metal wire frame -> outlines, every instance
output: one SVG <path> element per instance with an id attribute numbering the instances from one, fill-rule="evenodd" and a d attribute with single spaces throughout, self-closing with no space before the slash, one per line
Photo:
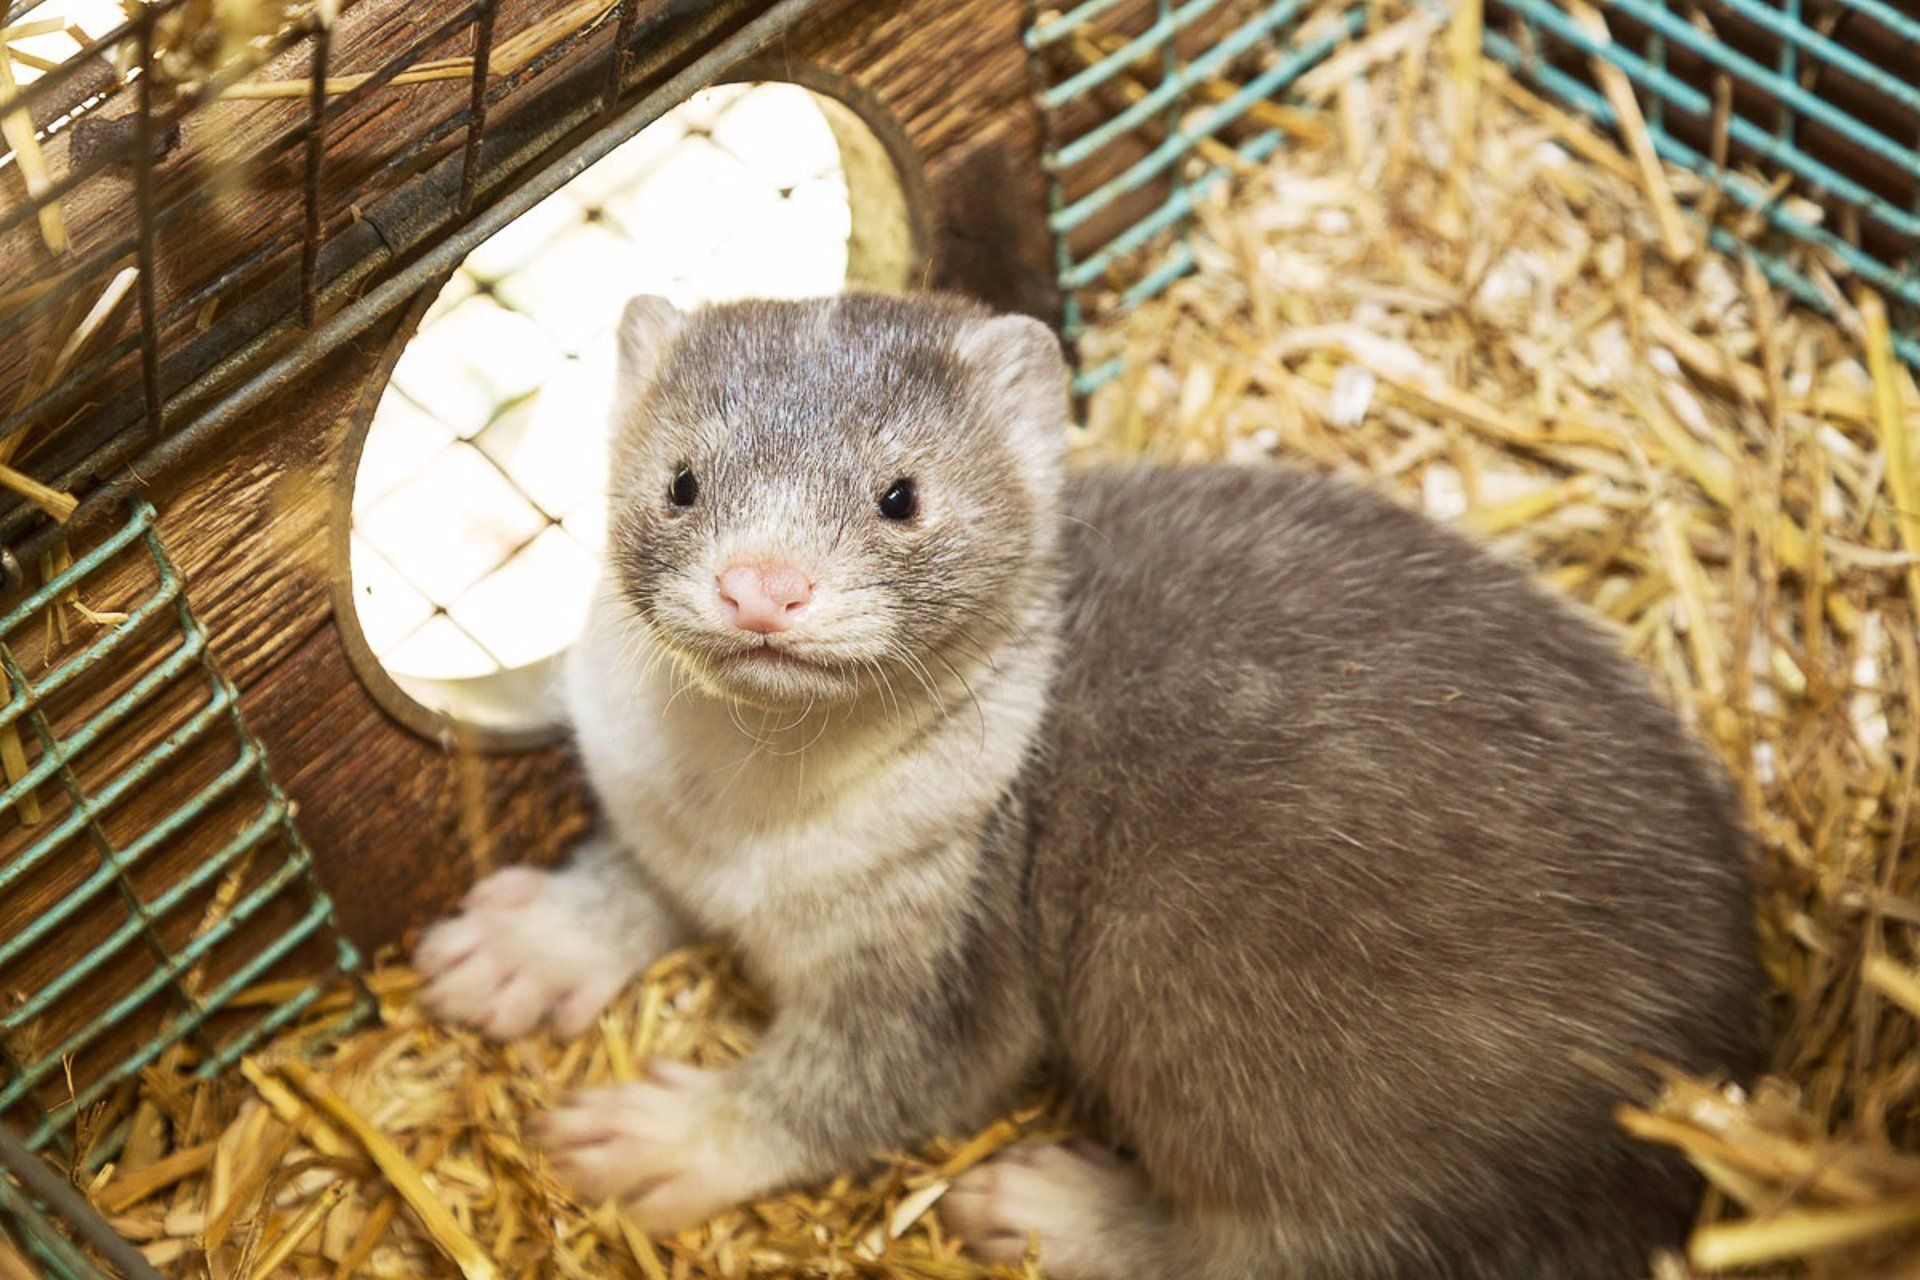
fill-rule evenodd
<path id="1" fill-rule="evenodd" d="M 81 1242 L 117 1270 L 121 1280 L 161 1280 L 160 1275 L 133 1246 L 111 1228 L 69 1182 L 35 1157 L 13 1133 L 0 1125 L 0 1229 L 12 1224 L 11 1234 L 50 1280 L 105 1280 L 105 1275 L 77 1245 Z"/>
<path id="2" fill-rule="evenodd" d="M 25 725 L 39 746 L 38 760 L 0 794 L 0 809 L 12 809 L 37 788 L 53 784 L 66 794 L 69 812 L 0 866 L 0 894 L 16 889 L 36 872 L 74 861 L 90 846 L 96 865 L 57 899 L 0 942 L 0 969 L 39 953 L 83 912 L 120 898 L 126 918 L 82 957 L 0 1016 L 0 1115 L 24 1108 L 40 1117 L 23 1141 L 30 1150 L 45 1147 L 79 1114 L 182 1040 L 194 1044 L 201 1074 L 211 1076 L 307 1009 L 336 978 L 358 971 L 359 954 L 335 928 L 332 904 L 312 877 L 311 857 L 293 825 L 290 805 L 273 780 L 262 749 L 241 718 L 236 691 L 209 654 L 206 634 L 187 603 L 181 576 L 158 539 L 152 507 L 136 501 L 122 525 L 0 617 L 0 661 L 12 693 L 0 710 L 0 729 Z M 124 618 L 35 678 L 14 651 L 18 634 L 124 554 L 145 554 L 155 585 Z M 155 778 L 175 779 L 188 752 L 231 748 L 232 755 L 214 778 L 193 790 L 130 840 L 116 845 L 103 825 L 115 806 Z M 219 804 L 236 806 L 257 794 L 258 806 L 216 850 L 155 892 L 142 894 L 132 873 L 155 862 Z M 199 700 L 157 745 L 90 787 L 79 775 L 112 735 L 175 694 L 191 691 Z M 216 1038 L 208 1020 L 302 945 L 318 945 L 330 958 L 313 980 Z M 22 1049 L 28 1029 L 51 1011 L 66 1007 L 111 966 L 136 962 L 144 949 L 152 971 L 55 1045 Z M 158 998 L 173 1006 L 160 1030 L 75 1082 L 64 1102 L 44 1111 L 37 1100 L 42 1087 Z M 134 654 L 168 631 L 174 635 L 167 653 L 107 703 L 68 729 L 55 726 L 48 701 L 134 659 Z M 292 923 L 264 938 L 241 963 L 205 991 L 191 978 L 218 946 L 271 907 L 298 912 Z M 168 945 L 161 927 L 228 877 L 244 872 L 258 881 L 181 945 Z M 356 1013 L 371 1009 L 363 990 Z"/>
<path id="3" fill-rule="evenodd" d="M 1708 227 L 1709 242 L 1723 252 L 1752 260 L 1775 286 L 1822 313 L 1835 313 L 1835 298 L 1787 252 L 1794 243 L 1814 247 L 1851 276 L 1878 289 L 1901 310 L 1904 321 L 1894 335 L 1895 350 L 1909 365 L 1920 366 L 1920 209 L 1901 208 L 1856 172 L 1843 171 L 1808 150 L 1800 124 L 1811 123 L 1829 130 L 1885 171 L 1909 179 L 1920 192 L 1920 140 L 1904 143 L 1804 86 L 1802 78 L 1823 71 L 1844 77 L 1920 123 L 1920 85 L 1877 65 L 1804 21 L 1794 0 L 1779 10 L 1759 0 L 1716 0 L 1724 9 L 1780 40 L 1778 66 L 1771 67 L 1700 30 L 1668 9 L 1663 0 L 1605 0 L 1606 6 L 1643 26 L 1652 36 L 1643 55 L 1619 40 L 1599 40 L 1553 0 L 1499 0 L 1520 17 L 1528 39 L 1520 42 L 1490 26 L 1483 37 L 1486 51 L 1549 96 L 1611 129 L 1618 123 L 1603 93 L 1544 54 L 1545 36 L 1586 56 L 1603 58 L 1624 72 L 1651 105 L 1646 114 L 1650 140 L 1662 158 L 1701 176 L 1779 235 L 1768 240 L 1741 237 L 1721 224 Z M 1667 69 L 1668 48 L 1683 48 L 1775 108 L 1772 129 L 1734 110 L 1724 116 L 1727 139 L 1750 163 L 1800 181 L 1826 201 L 1881 229 L 1894 250 L 1878 249 L 1855 227 L 1846 235 L 1798 212 L 1781 199 L 1782 192 L 1675 135 L 1672 115 L 1688 118 L 1704 133 L 1715 127 L 1715 97 Z M 1920 49 L 1920 22 L 1876 0 L 1835 0 L 1843 10 L 1879 25 L 1910 49 Z"/>
<path id="4" fill-rule="evenodd" d="M 461 156 L 448 157 L 372 209 L 321 248 L 322 310 L 329 298 L 344 300 L 337 310 L 290 344 L 284 338 L 298 298 L 270 283 L 199 338 L 184 344 L 171 361 L 192 378 L 166 395 L 167 434 L 151 443 L 129 427 L 141 418 L 138 404 L 115 399 L 92 411 L 83 431 L 69 432 L 68 449 L 50 451 L 45 468 L 55 486 L 88 493 L 64 527 L 46 523 L 32 506 L 14 501 L 0 509 L 0 546 L 11 550 L 10 575 L 61 540 L 64 529 L 87 528 L 230 428 L 288 382 L 451 271 L 472 249 L 646 125 L 793 26 L 824 0 L 780 0 L 733 30 L 608 120 L 599 110 L 605 68 L 589 64 L 552 89 L 552 110 L 518 113 L 489 132 L 481 147 L 482 192 L 514 175 L 512 190 L 461 219 L 450 214 L 460 183 Z M 662 28 L 684 34 L 688 22 L 709 33 L 726 17 L 705 0 L 678 0 L 636 27 L 634 77 L 662 74 L 676 62 Z M 537 61 L 522 70 L 531 76 L 545 64 Z M 446 129 L 464 125 L 464 109 Z M 0 437 L 14 426 L 0 421 Z"/>
<path id="5" fill-rule="evenodd" d="M 308 119 L 277 134 L 245 158 L 261 165 L 304 145 L 306 150 L 299 302 L 301 323 L 311 328 L 320 289 L 343 295 L 351 285 L 327 279 L 320 252 L 324 222 L 320 164 L 327 127 L 411 67 L 470 28 L 475 33 L 473 85 L 465 107 L 441 117 L 359 176 L 360 190 L 402 185 L 451 134 L 464 130 L 461 196 L 441 206 L 451 221 L 466 213 L 480 185 L 480 154 L 491 106 L 540 75 L 595 34 L 592 30 L 570 33 L 527 64 L 509 74 L 487 75 L 498 0 L 474 0 L 423 31 L 351 90 L 325 94 L 330 36 L 315 17 L 278 35 L 260 55 L 267 59 L 306 37 L 315 40 Z M 64 417 L 133 348 L 141 348 L 143 389 L 159 390 L 144 401 L 149 422 L 180 397 L 164 389 L 157 360 L 147 357 L 164 333 L 220 301 L 251 292 L 287 250 L 284 239 L 274 238 L 149 319 L 145 285 L 153 273 L 141 272 L 143 321 L 138 330 L 77 365 L 32 402 L 0 417 L 0 438 Z M 133 252 L 147 260 L 154 236 L 215 197 L 216 191 L 202 184 L 155 208 L 144 194 L 135 229 L 60 270 L 67 289 L 53 291 L 0 319 L 0 343 L 13 338 L 61 303 L 82 281 L 103 276 Z M 69 172 L 38 197 L 0 212 L 0 233 L 11 229 L 113 163 L 151 157 L 151 144 L 128 138 L 102 149 L 86 167 Z M 163 0 L 24 89 L 11 105 L 32 106 L 35 93 L 73 71 L 88 56 L 111 50 L 122 41 L 135 40 L 184 0 Z M 150 136 L 174 124 L 251 72 L 250 64 L 224 70 L 195 98 L 156 113 L 147 100 L 139 115 Z M 621 36 L 627 41 L 625 65 L 633 65 L 634 8 L 630 0 L 622 0 Z M 180 389 L 203 370 L 168 368 L 166 381 Z M 376 244 L 360 244 L 348 260 L 388 255 Z M 136 180 L 150 192 L 151 163 L 140 163 Z"/>
<path id="6" fill-rule="evenodd" d="M 1070 340 L 1080 336 L 1101 305 L 1089 298 L 1090 291 L 1123 279 L 1117 300 L 1101 316 L 1124 311 L 1158 294 L 1195 267 L 1187 238 L 1197 202 L 1235 173 L 1225 161 L 1194 171 L 1189 163 L 1202 140 L 1214 138 L 1243 119 L 1256 104 L 1276 96 L 1365 25 L 1365 5 L 1342 8 L 1333 24 L 1302 42 L 1289 37 L 1311 0 L 1287 0 L 1261 5 L 1193 57 L 1181 56 L 1176 39 L 1221 9 L 1223 0 L 1154 0 L 1153 22 L 1116 48 L 1058 82 L 1048 83 L 1045 50 L 1078 35 L 1100 33 L 1125 0 L 1088 0 L 1059 16 L 1029 26 L 1023 38 L 1041 83 L 1037 98 L 1046 126 L 1042 162 L 1049 174 L 1049 226 L 1055 236 L 1055 269 L 1063 300 L 1062 332 Z M 1067 139 L 1059 137 L 1061 115 L 1144 58 L 1160 54 L 1160 80 L 1133 103 Z M 1118 143 L 1158 120 L 1165 136 L 1132 162 L 1084 192 L 1068 194 L 1075 173 L 1091 171 Z M 1226 99 L 1196 112 L 1191 110 L 1193 88 L 1265 49 L 1271 60 Z M 1155 203 L 1118 230 L 1091 245 L 1076 245 L 1076 233 L 1131 196 L 1164 190 Z M 1233 146 L 1239 164 L 1254 165 L 1272 155 L 1286 139 L 1282 130 L 1266 129 Z M 1075 374 L 1074 393 L 1085 396 L 1118 375 L 1117 359 Z"/>
<path id="7" fill-rule="evenodd" d="M 30 323 L 46 315 L 83 281 L 100 278 L 133 253 L 149 260 L 156 235 L 216 197 L 211 185 L 196 185 L 156 208 L 152 191 L 152 138 L 251 73 L 250 64 L 221 71 L 197 97 L 156 112 L 149 98 L 140 98 L 137 127 L 148 139 L 124 138 L 100 150 L 87 165 L 75 167 L 34 199 L 0 212 L 0 233 L 6 232 L 113 164 L 128 160 L 138 163 L 135 228 L 60 269 L 57 278 L 68 287 L 21 306 L 0 322 L 0 343 L 18 337 Z M 302 312 L 308 310 L 307 289 L 316 285 L 322 222 L 320 174 L 315 155 L 328 125 L 476 21 L 483 6 L 490 11 L 497 0 L 482 0 L 450 13 L 349 91 L 324 94 L 327 57 L 310 67 L 310 104 L 309 119 L 276 135 L 247 157 L 263 165 L 305 143 L 308 157 L 303 206 L 307 212 L 302 238 Z M 0 438 L 59 417 L 137 344 L 144 352 L 168 329 L 209 306 L 247 289 L 285 252 L 284 240 L 274 238 L 150 319 L 144 299 L 140 329 L 72 368 L 60 382 L 0 420 Z M 468 122 L 468 113 L 459 111 L 408 147 L 399 149 L 362 180 L 369 185 L 388 180 L 407 165 L 418 165 L 422 153 Z M 139 18 L 89 46 L 89 50 L 111 50 L 117 38 L 143 41 L 142 33 L 184 0 L 162 0 Z M 261 54 L 268 59 L 308 36 L 331 43 L 315 19 L 280 33 Z M 13 104 L 30 106 L 32 94 L 59 74 L 78 67 L 89 54 L 85 50 L 24 89 Z M 148 76 L 136 79 L 136 97 L 150 91 Z M 142 370 L 143 384 L 157 385 L 158 378 Z M 309 256 L 317 267 L 313 278 L 305 275 Z"/>
<path id="8" fill-rule="evenodd" d="M 1152 24 L 1097 61 L 1050 83 L 1046 49 L 1145 7 L 1140 0 L 1086 0 L 1062 15 L 1030 23 L 1023 37 L 1034 65 L 1045 136 L 1056 275 L 1064 298 L 1063 335 L 1078 338 L 1093 318 L 1108 318 L 1156 295 L 1194 268 L 1186 238 L 1196 198 L 1233 176 L 1228 165 L 1195 166 L 1196 146 L 1239 120 L 1257 101 L 1277 97 L 1365 22 L 1361 5 L 1338 9 L 1338 24 L 1313 41 L 1295 44 L 1286 37 L 1311 0 L 1265 2 L 1190 59 L 1168 61 L 1158 83 L 1124 109 L 1109 112 L 1071 139 L 1060 138 L 1062 114 L 1153 51 L 1172 51 L 1177 36 L 1209 17 L 1222 0 L 1152 1 Z M 1811 68 L 1826 68 L 1878 94 L 1892 107 L 1920 115 L 1920 85 L 1877 65 L 1802 19 L 1797 1 L 1715 0 L 1781 42 L 1780 65 L 1773 69 L 1682 20 L 1660 0 L 1604 0 L 1651 31 L 1646 54 L 1590 36 L 1556 0 L 1495 0 L 1521 15 L 1529 28 L 1618 65 L 1650 100 L 1649 127 L 1660 155 L 1714 182 L 1731 201 L 1787 240 L 1819 249 L 1844 270 L 1906 308 L 1894 345 L 1908 364 L 1920 362 L 1920 247 L 1894 258 L 1802 215 L 1782 201 L 1778 191 L 1701 152 L 1670 129 L 1668 111 L 1706 125 L 1714 115 L 1713 95 L 1667 70 L 1666 47 L 1681 47 L 1778 107 L 1773 129 L 1733 112 L 1727 118 L 1728 137 L 1746 159 L 1792 176 L 1881 229 L 1892 243 L 1920 246 L 1920 203 L 1903 209 L 1868 182 L 1807 150 L 1796 126 L 1809 121 L 1835 133 L 1873 161 L 1920 184 L 1920 141 L 1903 143 L 1802 85 Z M 1484 49 L 1552 97 L 1610 128 L 1616 123 L 1607 99 L 1583 79 L 1489 26 Z M 1723 252 L 1751 257 L 1775 286 L 1830 315 L 1836 308 L 1829 289 L 1802 269 L 1785 245 L 1743 238 L 1718 223 L 1708 228 L 1708 242 Z M 1073 175 L 1169 112 L 1185 121 L 1118 173 L 1070 196 Z M 1271 60 L 1227 100 L 1190 114 L 1193 85 L 1217 77 L 1264 48 Z M 1132 194 L 1157 188 L 1168 188 L 1156 203 L 1093 246 L 1078 246 L 1075 234 Z M 1920 48 L 1920 22 L 1877 0 L 1835 0 L 1846 9 L 1880 25 L 1911 48 Z M 1285 137 L 1270 129 L 1235 147 L 1242 162 L 1263 161 Z M 1076 374 L 1075 392 L 1085 396 L 1121 372 L 1118 358 Z"/>

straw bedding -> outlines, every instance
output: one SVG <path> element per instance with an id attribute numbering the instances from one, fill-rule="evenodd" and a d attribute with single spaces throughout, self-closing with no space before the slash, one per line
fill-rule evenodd
<path id="1" fill-rule="evenodd" d="M 1920 1265 L 1920 1125 L 1916 1125 L 1920 864 L 1910 811 L 1920 759 L 1920 504 L 1912 449 L 1920 398 L 1889 354 L 1881 307 L 1830 279 L 1837 324 L 1785 307 L 1754 270 L 1705 251 L 1680 209 L 1735 219 L 1686 175 L 1660 171 L 1528 96 L 1423 13 L 1383 21 L 1301 89 L 1326 109 L 1263 171 L 1202 212 L 1196 276 L 1087 341 L 1088 364 L 1124 352 L 1125 374 L 1090 400 L 1083 455 L 1258 461 L 1280 455 L 1353 475 L 1479 533 L 1609 620 L 1734 772 L 1760 839 L 1759 915 L 1778 1022 L 1770 1075 L 1750 1092 L 1649 1069 L 1647 1095 L 1620 1109 L 1630 1131 L 1684 1150 L 1712 1184 L 1689 1255 L 1656 1260 L 1661 1278 L 1727 1265 L 1818 1277 L 1907 1275 Z M 938 1222 L 937 1201 L 952 1175 L 1007 1142 L 1050 1125 L 1044 1098 L 982 1131 L 887 1156 L 876 1172 L 777 1197 L 671 1239 L 647 1241 L 614 1208 L 571 1204 L 521 1138 L 524 1121 L 569 1086 L 623 1079 L 653 1053 L 715 1064 L 747 1050 L 760 1014 L 719 955 L 699 950 L 668 957 L 581 1042 L 490 1046 L 419 1017 L 404 968 L 376 972 L 383 1025 L 331 1038 L 325 1010 L 231 1080 L 191 1084 L 177 1060 L 146 1080 L 124 1152 L 87 1184 L 96 1201 L 172 1275 L 675 1277 L 817 1275 L 959 1278 L 995 1274 L 961 1256 Z M 89 1119 L 82 1145 L 113 1129 L 136 1100 Z"/>
<path id="2" fill-rule="evenodd" d="M 329 1032 L 353 994 L 345 991 L 234 1077 L 207 1083 L 162 1075 L 148 1079 L 124 1157 L 86 1183 L 95 1203 L 168 1274 L 185 1277 L 358 1276 L 391 1278 L 590 1277 L 875 1276 L 962 1280 L 1039 1274 L 1018 1269 L 988 1269 L 961 1257 L 929 1210 L 956 1174 L 1025 1134 L 1052 1132 L 1042 1098 L 972 1134 L 886 1157 L 875 1172 L 774 1198 L 675 1237 L 650 1242 L 615 1205 L 587 1206 L 570 1201 L 523 1137 L 524 1124 L 571 1088 L 633 1080 L 647 1057 L 665 1056 L 717 1067 L 747 1050 L 762 1014 L 719 953 L 694 948 L 664 958 L 581 1039 L 562 1045 L 543 1033 L 504 1047 L 428 1022 L 413 1004 L 414 976 L 402 967 L 380 968 L 368 982 L 381 1003 L 380 1025 L 342 1037 Z"/>

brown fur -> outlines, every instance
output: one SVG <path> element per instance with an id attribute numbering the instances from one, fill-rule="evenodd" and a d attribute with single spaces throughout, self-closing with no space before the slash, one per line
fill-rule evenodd
<path id="1" fill-rule="evenodd" d="M 1609 1118 L 1644 1052 L 1698 1070 L 1746 1069 L 1753 1060 L 1759 1009 L 1744 840 L 1730 787 L 1602 632 L 1508 566 L 1379 497 L 1290 470 L 1202 469 L 1093 474 L 1071 486 L 1064 660 L 1044 765 L 1033 775 L 1037 830 L 1031 904 L 1043 980 L 1071 1076 L 1173 1204 L 1276 1231 L 1291 1275 L 1622 1277 L 1641 1273 L 1650 1247 L 1673 1241 L 1690 1208 L 1692 1183 L 1674 1157 L 1628 1142 Z"/>

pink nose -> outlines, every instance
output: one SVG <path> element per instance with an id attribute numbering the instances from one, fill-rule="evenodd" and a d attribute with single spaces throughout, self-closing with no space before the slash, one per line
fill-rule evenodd
<path id="1" fill-rule="evenodd" d="M 716 583 L 723 611 L 731 625 L 740 630 L 764 634 L 786 630 L 812 597 L 812 585 L 804 574 L 790 565 L 779 562 L 732 565 L 719 574 Z"/>

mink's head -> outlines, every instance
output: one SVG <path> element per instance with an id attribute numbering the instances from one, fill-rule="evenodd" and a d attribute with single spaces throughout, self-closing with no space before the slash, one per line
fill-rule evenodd
<path id="1" fill-rule="evenodd" d="M 680 667 L 713 694 L 763 708 L 799 708 L 927 687 L 986 658 L 1052 581 L 1064 430 L 1069 414 L 1064 360 L 1056 337 L 1038 320 L 997 315 L 955 298 L 852 295 L 807 301 L 731 303 L 684 313 L 660 298 L 636 298 L 623 314 L 614 414 L 608 549 L 623 601 Z"/>

